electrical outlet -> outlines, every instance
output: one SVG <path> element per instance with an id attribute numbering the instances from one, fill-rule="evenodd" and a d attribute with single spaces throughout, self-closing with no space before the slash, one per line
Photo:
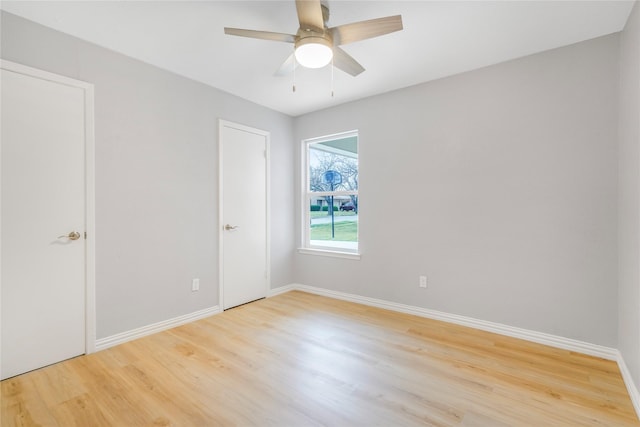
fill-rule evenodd
<path id="1" fill-rule="evenodd" d="M 194 292 L 199 290 L 200 282 L 199 278 L 194 278 L 192 281 L 192 291 Z"/>
<path id="2" fill-rule="evenodd" d="M 425 276 L 419 276 L 419 287 L 422 288 L 427 288 L 427 277 Z"/>

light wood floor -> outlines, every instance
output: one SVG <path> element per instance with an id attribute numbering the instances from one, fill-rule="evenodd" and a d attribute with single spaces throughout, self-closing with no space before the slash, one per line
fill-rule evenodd
<path id="1" fill-rule="evenodd" d="M 432 426 L 640 426 L 616 363 L 459 326 L 298 292 L 290 292 L 87 356 L 83 356 L 7 380 L 2 382 L 2 426 L 121 426 L 125 427 L 144 426 Z"/>

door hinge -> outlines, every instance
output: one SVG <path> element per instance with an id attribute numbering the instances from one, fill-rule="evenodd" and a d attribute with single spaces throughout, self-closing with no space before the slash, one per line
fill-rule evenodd
<path id="1" fill-rule="evenodd" d="M 85 230 L 84 234 L 84 238 L 86 241 L 87 237 L 87 233 Z"/>

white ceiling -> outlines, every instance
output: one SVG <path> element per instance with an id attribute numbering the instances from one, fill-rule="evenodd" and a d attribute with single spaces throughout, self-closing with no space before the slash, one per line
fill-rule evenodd
<path id="1" fill-rule="evenodd" d="M 292 76 L 278 77 L 273 74 L 293 50 L 290 44 L 224 35 L 225 26 L 296 34 L 298 26 L 294 1 L 235 1 L 1 1 L 1 9 L 220 89 L 286 114 L 294 116 L 354 100 L 616 32 L 622 30 L 633 6 L 633 1 L 363 1 L 329 0 L 331 26 L 391 15 L 402 14 L 404 31 L 347 45 L 342 47 L 367 69 L 355 78 L 339 70 L 334 71 L 334 98 L 331 97 L 331 67 L 317 70 L 299 69 L 296 75 L 296 92 L 292 93 Z"/>

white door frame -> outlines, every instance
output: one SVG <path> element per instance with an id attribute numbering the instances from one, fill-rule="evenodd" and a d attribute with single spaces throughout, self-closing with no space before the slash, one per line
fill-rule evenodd
<path id="1" fill-rule="evenodd" d="M 85 229 L 86 234 L 85 245 L 85 353 L 87 354 L 95 352 L 96 331 L 95 276 L 95 150 L 94 127 L 94 85 L 89 83 L 59 75 L 5 60 L 0 60 L 0 68 L 9 71 L 65 85 L 82 89 L 84 93 L 85 129 Z"/>
<path id="2" fill-rule="evenodd" d="M 266 227 L 266 267 L 266 284 L 265 295 L 267 295 L 271 287 L 271 275 L 270 268 L 271 264 L 270 251 L 270 228 L 271 228 L 270 215 L 270 133 L 262 130 L 235 123 L 227 120 L 219 119 L 218 124 L 218 174 L 219 186 L 218 203 L 219 207 L 218 212 L 218 239 L 219 243 L 218 248 L 219 282 L 219 306 L 224 311 L 224 269 L 223 262 L 224 246 L 223 242 L 224 236 L 223 199 L 223 153 L 223 128 L 227 127 L 264 136 L 266 141 L 265 165 Z"/>

